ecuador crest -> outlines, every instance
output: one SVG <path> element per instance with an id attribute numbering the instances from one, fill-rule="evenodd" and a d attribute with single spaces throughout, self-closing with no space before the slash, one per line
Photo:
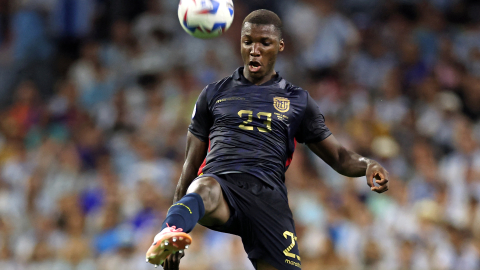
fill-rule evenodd
<path id="1" fill-rule="evenodd" d="M 290 103 L 289 99 L 282 97 L 274 97 L 274 106 L 276 110 L 283 113 L 288 111 L 289 109 Z"/>

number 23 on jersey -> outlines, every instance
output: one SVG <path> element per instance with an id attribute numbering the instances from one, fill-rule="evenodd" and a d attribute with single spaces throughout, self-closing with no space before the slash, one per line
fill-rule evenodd
<path id="1" fill-rule="evenodd" d="M 242 129 L 245 130 L 253 131 L 254 127 L 248 124 L 252 122 L 253 120 L 253 111 L 249 110 L 239 110 L 238 114 L 240 118 L 244 118 L 244 116 L 247 116 L 247 120 L 242 121 L 244 122 L 238 126 Z M 256 115 L 258 119 L 265 119 L 264 123 L 265 127 L 257 127 L 258 131 L 263 132 L 271 132 L 272 130 L 271 125 L 272 113 L 264 112 L 258 112 Z"/>

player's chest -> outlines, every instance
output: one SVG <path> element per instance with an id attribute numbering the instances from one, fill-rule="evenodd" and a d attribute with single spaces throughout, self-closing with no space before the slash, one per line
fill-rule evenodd
<path id="1" fill-rule="evenodd" d="M 214 122 L 219 125 L 227 125 L 250 131 L 266 132 L 277 131 L 282 133 L 288 130 L 291 123 L 297 122 L 302 110 L 301 102 L 297 96 L 293 96 L 285 93 L 262 91 L 246 93 L 231 91 L 216 96 L 212 109 Z"/>

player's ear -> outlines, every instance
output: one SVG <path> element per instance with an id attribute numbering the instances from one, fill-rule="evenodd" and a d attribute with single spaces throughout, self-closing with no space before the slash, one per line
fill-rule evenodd
<path id="1" fill-rule="evenodd" d="M 279 44 L 279 51 L 282 52 L 284 50 L 285 44 L 283 39 L 280 39 Z"/>

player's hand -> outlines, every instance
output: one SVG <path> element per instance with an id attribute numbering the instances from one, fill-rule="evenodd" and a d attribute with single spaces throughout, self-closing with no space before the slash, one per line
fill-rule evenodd
<path id="1" fill-rule="evenodd" d="M 185 252 L 184 251 L 181 255 L 178 251 L 177 253 L 170 255 L 165 261 L 162 265 L 164 270 L 179 270 L 179 266 L 181 258 L 183 258 L 185 254 Z"/>
<path id="2" fill-rule="evenodd" d="M 367 183 L 370 188 L 371 186 L 371 190 L 376 192 L 378 193 L 382 193 L 388 190 L 388 181 L 389 176 L 387 170 L 382 167 L 378 162 L 371 160 L 368 165 L 366 172 Z M 374 184 L 374 179 L 375 179 L 375 183 Z M 376 182 L 377 185 L 375 185 Z"/>

